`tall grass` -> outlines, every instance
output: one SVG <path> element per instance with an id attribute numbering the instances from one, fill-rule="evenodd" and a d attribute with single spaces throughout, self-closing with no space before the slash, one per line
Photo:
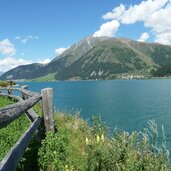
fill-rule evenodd
<path id="1" fill-rule="evenodd" d="M 39 165 L 42 170 L 69 170 L 102 171 L 109 171 L 113 170 L 118 171 L 165 171 L 170 170 L 169 153 L 166 147 L 166 142 L 164 137 L 163 142 L 161 146 L 158 145 L 158 132 L 156 123 L 153 121 L 149 121 L 149 127 L 140 132 L 135 131 L 131 133 L 115 130 L 112 136 L 108 136 L 105 127 L 101 123 L 99 117 L 93 117 L 93 128 L 88 127 L 87 123 L 83 120 L 79 118 L 73 116 L 61 114 L 56 114 L 56 127 L 59 131 L 54 134 L 48 133 L 46 137 L 42 142 L 42 146 L 39 151 Z M 165 136 L 163 130 L 163 136 Z"/>
<path id="2" fill-rule="evenodd" d="M 11 80 L 9 81 L 4 81 L 0 80 L 0 87 L 4 87 L 16 85 L 16 83 Z"/>
<path id="3" fill-rule="evenodd" d="M 24 170 L 63 171 L 140 171 L 166 171 L 171 170 L 169 158 L 169 152 L 166 147 L 166 139 L 164 129 L 162 126 L 162 132 L 163 138 L 162 143 L 158 144 L 158 129 L 155 121 L 149 121 L 148 123 L 149 127 L 141 131 L 135 131 L 131 133 L 114 129 L 113 135 L 108 135 L 106 127 L 101 122 L 100 118 L 96 116 L 93 117 L 93 126 L 89 127 L 86 121 L 76 116 L 60 113 L 55 113 L 55 126 L 56 132 L 53 134 L 48 132 L 44 138 L 44 135 L 39 136 L 39 140 L 35 137 L 34 137 L 24 156 L 19 165 L 18 170 Z M 30 124 L 27 118 L 23 115 L 18 119 L 5 128 L 0 130 L 0 159 L 2 159 L 8 151 L 25 131 Z M 14 102 L 4 98 L 0 98 L 0 107 L 2 107 L 14 103 Z M 41 115 L 41 107 L 39 103 L 34 109 Z"/>
<path id="4" fill-rule="evenodd" d="M 29 124 L 29 122 L 27 118 L 24 115 L 20 117 L 6 127 L 2 129 L 0 129 L 0 160 L 4 159 L 3 158 L 7 153 L 10 149 L 17 141 L 26 130 L 28 128 Z M 3 107 L 15 103 L 7 98 L 4 98 L 0 97 L 0 107 Z"/>

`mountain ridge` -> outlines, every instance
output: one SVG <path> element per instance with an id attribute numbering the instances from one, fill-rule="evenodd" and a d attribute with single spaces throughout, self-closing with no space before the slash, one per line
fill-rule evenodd
<path id="1" fill-rule="evenodd" d="M 50 63 L 45 66 L 36 64 L 31 64 L 28 66 L 19 66 L 18 72 L 15 68 L 3 74 L 0 79 L 8 79 L 10 74 L 12 75 L 11 79 L 33 79 L 41 77 L 45 77 L 50 74 L 53 75 L 55 80 L 85 79 L 113 79 L 119 76 L 127 74 L 137 74 L 150 76 L 151 72 L 171 64 L 171 46 L 154 43 L 138 42 L 130 39 L 122 38 L 95 37 L 89 36 L 78 42 L 69 47 L 64 53 L 57 57 L 53 59 Z M 29 72 L 29 67 L 33 69 Z"/>

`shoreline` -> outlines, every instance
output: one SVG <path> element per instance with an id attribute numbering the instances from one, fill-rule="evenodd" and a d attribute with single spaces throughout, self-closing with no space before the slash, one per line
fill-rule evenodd
<path id="1" fill-rule="evenodd" d="M 91 81 L 112 81 L 127 80 L 170 80 L 171 78 L 171 77 L 153 77 L 151 78 L 144 78 L 136 79 L 138 78 L 128 79 L 118 79 L 120 78 L 116 79 L 101 79 L 97 80 L 93 79 L 83 80 L 53 80 L 47 81 L 49 80 L 45 81 L 39 81 L 25 80 L 20 80 L 22 81 L 18 80 L 13 80 L 16 82 L 38 82 L 36 83 L 43 82 L 79 82 L 84 81 L 82 82 Z"/>

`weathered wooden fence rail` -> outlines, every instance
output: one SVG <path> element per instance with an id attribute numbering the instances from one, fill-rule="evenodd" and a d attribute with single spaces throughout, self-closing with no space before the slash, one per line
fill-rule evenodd
<path id="1" fill-rule="evenodd" d="M 53 89 L 51 88 L 42 89 L 41 94 L 37 93 L 27 90 L 29 86 L 24 86 L 21 88 L 13 88 L 9 87 L 5 88 L 0 88 L 0 97 L 7 97 L 16 101 L 16 103 L 5 107 L 0 108 L 0 129 L 5 127 L 23 114 L 25 114 L 27 117 L 31 122 L 31 124 L 27 130 L 20 138 L 17 142 L 6 155 L 2 161 L 0 163 L 0 171 L 12 171 L 16 170 L 16 168 L 26 149 L 33 136 L 37 130 L 40 124 L 42 118 L 37 115 L 37 114 L 32 107 L 37 104 L 41 99 L 42 101 L 42 105 L 43 117 L 46 131 L 50 131 L 54 132 L 53 105 Z M 13 90 L 22 92 L 21 93 L 21 97 L 13 95 L 12 95 Z M 2 91 L 7 91 L 7 95 L 6 93 L 2 93 Z"/>

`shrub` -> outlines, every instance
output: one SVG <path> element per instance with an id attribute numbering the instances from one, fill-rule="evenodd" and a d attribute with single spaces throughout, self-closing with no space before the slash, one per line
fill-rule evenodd
<path id="1" fill-rule="evenodd" d="M 2 129 L 0 129 L 0 160 L 2 160 L 8 152 L 14 145 L 19 139 L 22 135 L 28 128 L 30 124 L 30 122 L 26 116 L 24 114 L 17 119 L 11 123 L 7 126 Z M 29 159 L 33 161 L 31 162 L 34 163 L 33 160 L 36 160 L 36 158 L 32 158 L 33 154 L 32 157 L 29 152 L 29 151 L 33 151 L 30 153 L 34 153 L 35 152 L 35 148 L 38 148 L 35 140 L 36 139 L 33 139 L 30 145 L 33 148 L 28 147 L 23 158 L 22 159 L 17 170 L 25 170 L 22 168 L 26 168 L 26 165 L 32 163 L 27 160 Z M 4 97 L 0 97 L 0 107 L 4 107 L 11 104 L 15 103 L 15 102 Z M 35 145 L 32 145 L 33 144 Z"/>
<path id="2" fill-rule="evenodd" d="M 92 129 L 84 127 L 81 132 L 77 130 L 81 127 L 77 125 L 79 119 L 74 119 L 74 117 L 65 115 L 58 117 L 60 124 L 58 126 L 58 133 L 53 134 L 48 134 L 42 144 L 42 146 L 39 152 L 40 159 L 39 161 L 40 167 L 44 170 L 80 170 L 103 171 L 109 171 L 113 170 L 120 171 L 152 171 L 150 170 L 157 171 L 161 170 L 165 171 L 170 169 L 169 160 L 169 154 L 166 148 L 166 144 L 164 132 L 163 128 L 163 142 L 160 147 L 157 142 L 158 140 L 158 132 L 156 123 L 153 121 L 149 121 L 149 129 L 145 129 L 140 132 L 134 132 L 130 133 L 123 131 L 115 130 L 112 136 L 109 137 L 106 132 L 106 128 L 102 125 L 99 117 L 93 117 L 93 121 L 94 121 Z M 78 127 L 73 126 L 75 122 Z M 63 119 L 59 119 L 60 117 Z"/>
<path id="3" fill-rule="evenodd" d="M 150 170 L 157 171 L 162 170 L 162 171 L 170 169 L 169 162 L 169 155 L 166 145 L 165 138 L 160 148 L 157 144 L 158 132 L 156 123 L 153 121 L 149 121 L 149 129 L 146 129 L 142 132 L 134 132 L 130 133 L 122 131 L 115 130 L 114 134 L 111 139 L 106 137 L 105 140 L 102 135 L 97 135 L 97 137 L 90 140 L 90 142 L 87 146 L 88 159 L 87 162 L 87 170 L 93 170 L 97 171 L 112 170 L 121 171 L 119 170 L 130 171 L 139 171 L 143 170 L 148 171 L 152 171 Z"/>
<path id="4" fill-rule="evenodd" d="M 42 146 L 39 150 L 39 164 L 41 169 L 44 170 L 85 170 L 86 168 L 86 156 L 87 158 L 85 151 L 86 146 L 85 139 L 85 135 L 88 134 L 88 127 L 86 122 L 74 116 L 61 114 L 57 114 L 59 115 L 56 115 L 56 125 L 58 125 L 58 131 L 53 134 L 49 133 L 47 134 L 45 139 L 42 142 Z M 49 143 L 52 142 L 53 140 L 53 143 Z"/>
<path id="5" fill-rule="evenodd" d="M 25 131 L 28 127 L 29 126 L 29 122 L 27 118 L 24 115 L 20 117 L 13 122 L 11 123 L 6 127 L 2 129 L 0 129 L 0 160 L 4 159 L 3 158 L 10 149 L 17 141 Z M 15 103 L 7 98 L 1 98 L 0 96 L 0 107 L 3 107 L 7 105 L 8 105 Z"/>
<path id="6" fill-rule="evenodd" d="M 42 146 L 40 152 L 39 150 L 39 154 L 40 158 L 39 157 L 40 168 L 43 170 L 64 170 L 67 163 L 67 151 L 68 139 L 67 130 L 63 129 L 60 129 L 59 133 L 57 134 L 48 133 L 45 140 L 42 141 Z"/>
<path id="7" fill-rule="evenodd" d="M 54 134 L 50 133 L 47 133 L 45 139 L 43 139 L 41 143 L 34 138 L 32 141 L 19 165 L 18 170 L 23 170 L 32 166 L 34 162 L 38 160 L 39 168 L 34 167 L 34 170 L 63 171 L 109 171 L 113 170 L 118 171 L 165 171 L 170 170 L 169 152 L 166 147 L 167 146 L 164 128 L 162 126 L 162 142 L 159 143 L 158 138 L 158 131 L 157 124 L 153 121 L 148 121 L 149 129 L 146 128 L 142 131 L 129 133 L 124 131 L 116 130 L 114 131 L 113 135 L 108 136 L 106 127 L 102 123 L 100 117 L 96 116 L 93 117 L 93 124 L 92 128 L 88 127 L 87 122 L 75 116 L 63 114 L 55 114 L 56 131 Z M 0 130 L 0 158 L 1 160 L 4 156 L 28 127 L 29 126 L 29 122 L 24 115 L 6 127 Z M 6 105 L 14 103 L 5 98 L 0 99 L 0 106 L 2 107 Z M 40 105 L 39 104 L 34 108 L 41 116 Z"/>
<path id="8" fill-rule="evenodd" d="M 16 83 L 15 82 L 11 80 L 6 82 L 5 81 L 1 81 L 0 79 L 0 87 L 4 87 L 16 85 Z"/>

